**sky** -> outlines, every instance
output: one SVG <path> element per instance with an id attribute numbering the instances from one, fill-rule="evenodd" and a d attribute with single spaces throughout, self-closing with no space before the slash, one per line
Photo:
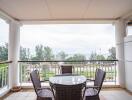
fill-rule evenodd
<path id="1" fill-rule="evenodd" d="M 25 47 L 26 48 L 30 48 L 31 52 L 34 53 L 35 46 L 39 44 L 41 44 L 44 46 L 48 46 L 52 48 L 54 53 L 56 54 L 61 51 L 63 51 L 69 54 L 72 54 L 79 53 L 87 55 L 91 54 L 91 52 L 95 52 L 106 55 L 108 54 L 108 49 L 114 46 L 115 46 L 115 32 L 114 25 L 110 24 L 48 24 L 42 25 L 25 25 L 21 26 L 20 31 L 20 40 L 21 46 Z M 8 42 L 8 36 L 9 30 L 8 32 L 9 26 L 4 21 L 0 19 L 0 44 L 5 44 L 3 43 Z"/>
<path id="2" fill-rule="evenodd" d="M 91 52 L 96 52 L 106 54 L 108 54 L 108 49 L 115 45 L 115 41 L 114 26 L 111 24 L 49 24 L 45 25 L 25 25 L 21 27 L 21 45 L 24 47 L 30 47 L 33 49 L 35 45 L 40 44 L 45 45 L 43 46 L 48 46 L 52 48 L 55 54 L 56 54 L 61 51 L 63 51 L 69 54 L 81 53 L 87 55 L 91 54 Z"/>
<path id="3" fill-rule="evenodd" d="M 130 27 L 126 27 L 128 28 L 127 31 L 127 35 L 132 35 L 132 26 L 128 26 Z"/>
<path id="4" fill-rule="evenodd" d="M 8 39 L 9 33 L 8 35 L 9 31 L 9 26 L 4 20 L 0 19 L 0 45 L 4 45 L 6 41 L 6 43 L 8 43 Z"/>

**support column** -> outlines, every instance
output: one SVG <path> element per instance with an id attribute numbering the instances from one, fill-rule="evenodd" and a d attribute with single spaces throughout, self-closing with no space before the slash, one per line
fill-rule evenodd
<path id="1" fill-rule="evenodd" d="M 126 26 L 125 21 L 120 19 L 121 20 L 118 20 L 115 24 L 115 32 L 116 46 L 116 58 L 119 60 L 117 65 L 118 77 L 119 83 L 121 87 L 125 88 L 125 68 L 124 53 L 124 38 L 126 35 Z"/>
<path id="2" fill-rule="evenodd" d="M 19 84 L 19 69 L 18 62 L 19 56 L 20 42 L 20 24 L 16 21 L 11 21 L 9 24 L 9 42 L 8 57 L 9 61 L 13 61 L 9 66 L 9 88 L 11 88 L 15 86 L 18 86 Z"/>

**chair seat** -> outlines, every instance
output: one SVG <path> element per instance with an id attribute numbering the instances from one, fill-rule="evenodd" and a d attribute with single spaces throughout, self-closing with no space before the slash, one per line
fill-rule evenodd
<path id="1" fill-rule="evenodd" d="M 86 88 L 85 95 L 86 96 L 93 96 L 98 95 L 98 91 L 97 90 L 92 88 L 88 88 L 87 90 Z"/>
<path id="2" fill-rule="evenodd" d="M 46 88 L 47 89 L 42 89 L 37 91 L 38 97 L 43 98 L 45 98 L 45 100 L 53 100 L 53 94 L 51 90 Z"/>

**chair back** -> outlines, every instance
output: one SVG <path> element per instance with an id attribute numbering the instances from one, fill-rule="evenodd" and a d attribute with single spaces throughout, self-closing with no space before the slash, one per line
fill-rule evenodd
<path id="1" fill-rule="evenodd" d="M 82 84 L 74 85 L 66 85 L 54 84 L 55 96 L 55 100 L 82 100 L 82 93 L 83 85 Z"/>
<path id="2" fill-rule="evenodd" d="M 35 70 L 30 73 L 31 80 L 33 84 L 36 94 L 37 94 L 37 89 L 40 88 L 41 88 L 41 84 L 38 70 Z"/>
<path id="3" fill-rule="evenodd" d="M 72 74 L 72 66 L 70 65 L 61 65 L 61 74 Z"/>
<path id="4" fill-rule="evenodd" d="M 100 69 L 96 69 L 95 77 L 94 86 L 98 86 L 100 88 L 95 88 L 98 90 L 98 94 L 99 93 L 102 87 L 103 82 L 106 74 L 106 72 L 104 72 L 104 71 Z"/>

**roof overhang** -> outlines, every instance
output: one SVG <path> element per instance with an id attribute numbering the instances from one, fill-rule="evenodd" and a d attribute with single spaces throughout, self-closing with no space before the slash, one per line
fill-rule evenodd
<path id="1" fill-rule="evenodd" d="M 10 20 L 13 20 L 18 21 L 22 23 L 28 24 L 32 24 L 57 23 L 112 23 L 117 20 L 120 19 L 130 20 L 132 17 L 132 0 L 1 0 L 0 3 L 0 14 L 2 18 L 6 18 Z"/>

